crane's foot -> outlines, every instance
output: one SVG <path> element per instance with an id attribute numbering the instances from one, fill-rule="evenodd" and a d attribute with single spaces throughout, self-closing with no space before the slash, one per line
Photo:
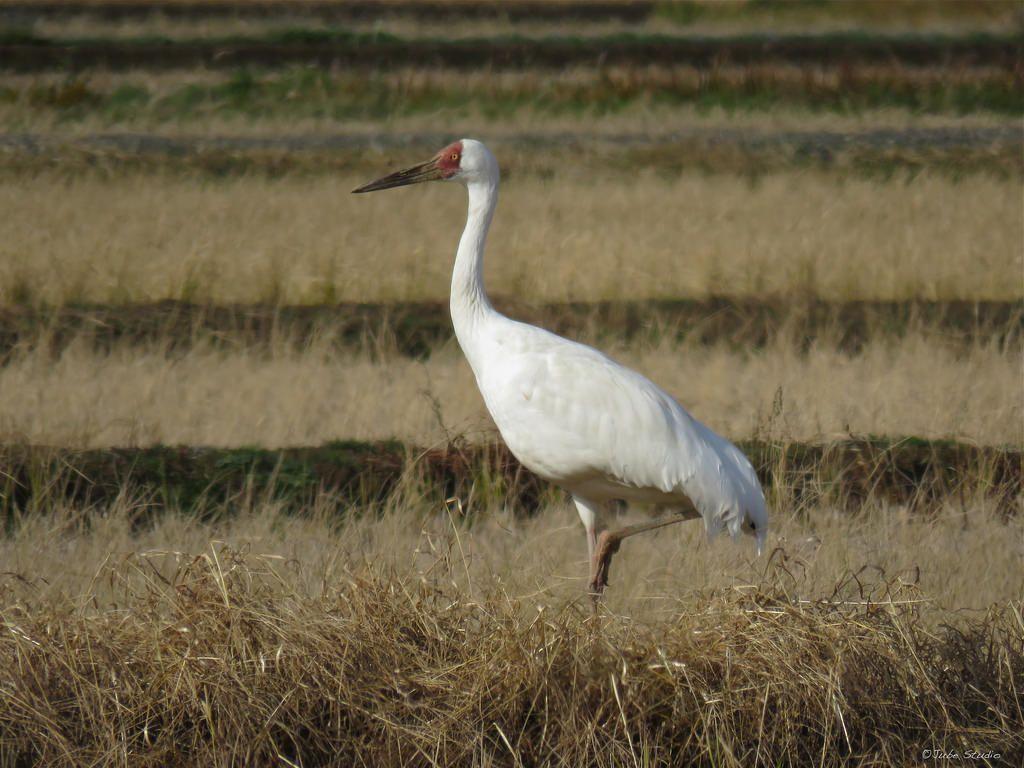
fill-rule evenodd
<path id="1" fill-rule="evenodd" d="M 603 531 L 598 538 L 591 565 L 591 578 L 589 586 L 590 595 L 595 602 L 599 599 L 608 583 L 611 560 L 618 551 L 623 537 L 616 532 Z"/>

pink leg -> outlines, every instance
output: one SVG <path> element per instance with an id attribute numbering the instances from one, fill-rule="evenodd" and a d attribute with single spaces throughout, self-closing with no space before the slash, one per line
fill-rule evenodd
<path id="1" fill-rule="evenodd" d="M 597 577 L 597 570 L 598 566 L 597 555 L 599 547 L 599 531 L 603 532 L 607 524 L 607 518 L 610 512 L 605 504 L 574 496 L 573 500 L 586 531 L 590 566 L 590 591 L 593 597 L 596 593 L 594 587 Z"/>
<path id="2" fill-rule="evenodd" d="M 676 515 L 672 517 L 646 523 L 623 527 L 615 531 L 607 530 L 603 531 L 598 538 L 596 548 L 592 553 L 591 562 L 591 572 L 590 593 L 596 599 L 608 584 L 608 577 L 612 558 L 618 551 L 623 540 L 633 535 L 663 527 L 686 520 L 684 516 Z"/>

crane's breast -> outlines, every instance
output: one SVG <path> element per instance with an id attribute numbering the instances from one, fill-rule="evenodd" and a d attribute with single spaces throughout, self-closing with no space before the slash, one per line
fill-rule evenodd
<path id="1" fill-rule="evenodd" d="M 527 468 L 545 478 L 570 488 L 575 484 L 601 479 L 613 483 L 669 487 L 675 480 L 665 477 L 649 477 L 651 467 L 666 468 L 665 453 L 675 444 L 670 425 L 658 404 L 619 366 L 598 353 L 573 345 L 556 349 L 509 354 L 492 364 L 478 382 L 488 408 L 510 450 Z"/>
<path id="2" fill-rule="evenodd" d="M 586 435 L 593 428 L 581 405 L 553 386 L 542 366 L 533 361 L 517 356 L 504 360 L 499 371 L 490 371 L 488 376 L 480 381 L 480 388 L 489 411 L 509 449 L 528 469 L 553 482 L 561 483 L 589 470 Z"/>

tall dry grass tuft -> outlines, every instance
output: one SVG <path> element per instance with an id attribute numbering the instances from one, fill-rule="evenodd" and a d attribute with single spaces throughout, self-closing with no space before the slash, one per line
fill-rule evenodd
<path id="1" fill-rule="evenodd" d="M 926 630 L 916 615 L 917 592 L 884 582 L 876 599 L 796 601 L 772 582 L 704 596 L 693 609 L 656 626 L 612 616 L 594 618 L 574 607 L 530 613 L 505 593 L 491 590 L 474 601 L 442 580 L 399 580 L 373 569 L 354 569 L 314 598 L 293 594 L 277 571 L 288 566 L 221 547 L 182 560 L 168 579 L 152 570 L 144 556 L 133 556 L 96 574 L 121 592 L 118 610 L 57 616 L 17 606 L 5 611 L 0 744 L 6 763 L 174 765 L 219 764 L 367 765 L 671 765 L 682 761 L 715 765 L 880 763 L 905 765 L 932 745 L 969 743 L 1007 756 L 1023 754 L 1019 681 L 1024 671 L 1024 640 L 1017 607 L 996 608 L 956 629 Z"/>
<path id="2" fill-rule="evenodd" d="M 238 517 L 210 524 L 171 515 L 144 527 L 137 524 L 138 503 L 128 498 L 109 508 L 31 516 L 14 525 L 0 546 L 8 570 L 0 581 L 0 765 L 512 765 L 901 765 L 919 760 L 923 749 L 954 745 L 998 752 L 1009 765 L 1024 756 L 1022 587 L 1010 564 L 1020 557 L 1020 518 L 1000 519 L 982 509 L 937 511 L 929 520 L 866 504 L 863 520 L 810 509 L 805 520 L 780 512 L 773 555 L 753 564 L 726 543 L 702 547 L 696 526 L 632 542 L 621 552 L 608 601 L 598 616 L 592 615 L 576 581 L 559 574 L 582 567 L 583 544 L 578 525 L 563 507 L 525 522 L 495 513 L 471 525 L 441 510 L 411 506 L 364 518 L 338 519 L 319 506 L 304 517 L 285 517 L 258 503 Z M 961 557 L 948 554 L 959 539 Z"/>

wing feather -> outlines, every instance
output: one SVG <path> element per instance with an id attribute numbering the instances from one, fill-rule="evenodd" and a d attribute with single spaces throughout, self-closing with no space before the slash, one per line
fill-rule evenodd
<path id="1" fill-rule="evenodd" d="M 573 485 L 600 481 L 622 489 L 622 499 L 641 495 L 643 490 L 667 498 L 682 496 L 690 501 L 703 518 L 709 534 L 726 528 L 735 536 L 746 520 L 755 524 L 760 542 L 767 522 L 763 493 L 751 463 L 734 445 L 695 419 L 673 398 L 647 378 L 589 347 L 517 322 L 515 332 L 491 345 L 500 353 L 485 366 L 487 381 L 480 384 L 494 421 L 514 454 L 532 471 L 573 491 Z"/>

